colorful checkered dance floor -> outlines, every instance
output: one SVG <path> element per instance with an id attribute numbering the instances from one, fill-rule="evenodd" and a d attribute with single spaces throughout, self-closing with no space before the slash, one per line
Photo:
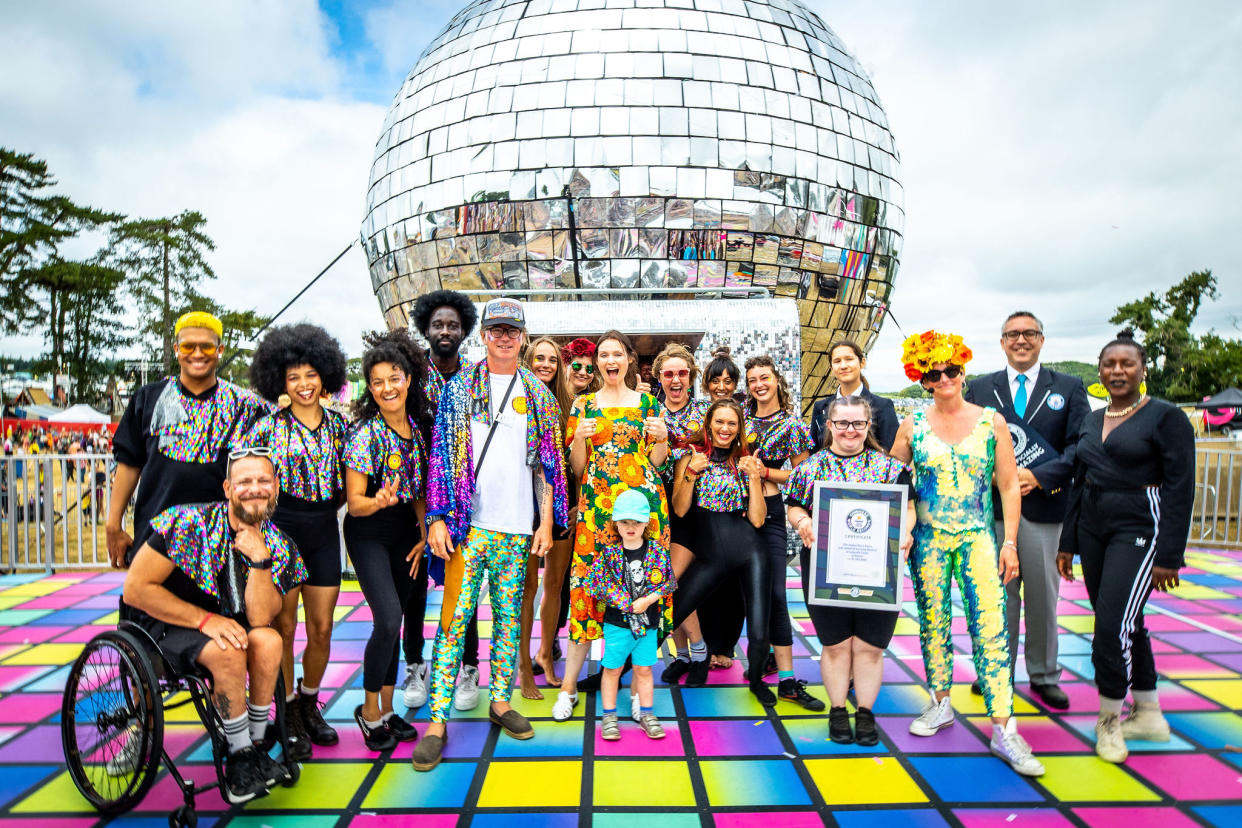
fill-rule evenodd
<path id="1" fill-rule="evenodd" d="M 1060 609 L 1061 657 L 1072 708 L 1065 714 L 1051 713 L 1032 698 L 1021 674 L 1017 707 L 1021 730 L 1048 769 L 1042 780 L 1025 780 L 988 753 L 983 703 L 968 690 L 974 676 L 963 617 L 953 620 L 958 655 L 955 725 L 930 740 L 909 736 L 906 726 L 926 701 L 913 603 L 907 603 L 885 665 L 885 684 L 876 707 L 883 740 L 878 747 L 837 746 L 827 739 L 827 720 L 784 701 L 771 713 L 754 702 L 742 682 L 742 662 L 713 674 L 708 688 L 671 690 L 657 684 L 656 711 L 666 722 L 670 738 L 653 743 L 631 722 L 622 724 L 623 739 L 611 743 L 600 740 L 597 719 L 556 724 L 549 719 L 554 693 L 535 703 L 514 696 L 515 706 L 533 720 L 537 737 L 524 743 L 508 739 L 486 722 L 486 702 L 470 714 L 456 714 L 444 763 L 432 773 L 418 774 L 409 766 L 410 743 L 377 760 L 365 749 L 350 714 L 361 699 L 361 657 L 371 618 L 356 585 L 347 582 L 337 614 L 333 659 L 322 692 L 329 702 L 325 715 L 342 734 L 338 747 L 316 749 L 297 786 L 230 810 L 215 792 L 199 798 L 200 825 L 288 828 L 543 825 L 742 826 L 986 826 L 1239 826 L 1242 818 L 1242 555 L 1192 550 L 1176 597 L 1155 595 L 1146 610 L 1162 680 L 1160 695 L 1174 732 L 1170 744 L 1130 743 L 1131 758 L 1120 767 L 1096 759 L 1091 745 L 1096 705 L 1089 651 L 1092 616 L 1080 582 L 1064 588 Z M 68 666 L 93 634 L 114 624 L 120 573 L 0 576 L 0 828 L 87 828 L 101 821 L 78 794 L 65 771 L 57 722 Z M 192 711 L 182 707 L 171 715 L 166 740 L 181 769 L 197 780 L 213 777 L 209 744 Z M 790 605 L 796 624 L 797 672 L 821 699 L 815 639 L 791 570 Z M 112 824 L 160 827 L 181 798 L 165 773 L 139 807 Z M 482 609 L 481 634 L 487 638 L 490 622 Z"/>

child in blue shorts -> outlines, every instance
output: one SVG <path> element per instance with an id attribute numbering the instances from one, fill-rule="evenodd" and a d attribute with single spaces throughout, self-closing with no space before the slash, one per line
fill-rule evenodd
<path id="1" fill-rule="evenodd" d="M 633 663 L 632 690 L 637 692 L 639 706 L 637 720 L 649 738 L 664 738 L 665 732 L 653 711 L 653 686 L 652 667 L 658 659 L 657 637 L 660 619 L 659 600 L 674 591 L 676 585 L 667 548 L 649 536 L 650 504 L 646 495 L 634 488 L 621 491 L 615 500 L 612 517 L 621 540 L 620 545 L 607 547 L 595 558 L 590 575 L 590 593 L 605 604 L 603 674 L 601 684 L 603 707 L 602 738 L 616 741 L 621 738 L 616 707 L 621 673 L 628 657 Z"/>

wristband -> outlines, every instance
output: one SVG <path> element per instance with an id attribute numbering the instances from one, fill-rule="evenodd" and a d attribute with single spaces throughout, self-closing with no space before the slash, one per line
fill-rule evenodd
<path id="1" fill-rule="evenodd" d="M 201 632 L 206 624 L 215 614 L 208 612 L 204 617 L 197 627 L 198 631 Z"/>
<path id="2" fill-rule="evenodd" d="M 770 470 L 768 467 L 764 466 L 762 468 L 762 474 L 761 476 L 763 480 L 767 480 L 769 476 Z"/>
<path id="3" fill-rule="evenodd" d="M 807 521 L 811 520 L 811 517 L 809 515 L 804 517 L 798 521 L 794 528 L 799 529 L 801 525 Z"/>
<path id="4" fill-rule="evenodd" d="M 1007 540 L 1002 544 L 1002 548 L 1007 547 L 1013 547 L 1016 551 L 1017 547 L 1016 542 L 1011 540 Z"/>

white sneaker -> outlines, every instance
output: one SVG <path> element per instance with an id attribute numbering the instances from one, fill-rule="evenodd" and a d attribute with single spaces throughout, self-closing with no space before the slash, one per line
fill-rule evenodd
<path id="1" fill-rule="evenodd" d="M 1128 748 L 1126 744 L 1118 714 L 1114 713 L 1100 713 L 1095 726 L 1096 745 L 1095 750 L 1098 756 L 1105 761 L 1116 764 L 1124 763 L 1128 757 Z"/>
<path id="2" fill-rule="evenodd" d="M 920 716 L 911 722 L 909 726 L 909 732 L 917 736 L 928 737 L 935 735 L 938 731 L 954 723 L 955 717 L 951 704 L 951 699 L 947 696 L 937 702 L 933 695 L 931 700 Z"/>
<path id="3" fill-rule="evenodd" d="M 571 695 L 564 691 L 560 691 L 552 708 L 552 716 L 555 721 L 562 722 L 569 720 L 572 717 L 574 708 L 578 702 L 578 694 Z"/>
<path id="4" fill-rule="evenodd" d="M 426 663 L 411 665 L 407 665 L 405 680 L 403 686 L 403 700 L 406 707 L 411 710 L 419 708 L 426 703 L 428 696 L 428 689 L 427 682 L 428 668 Z"/>
<path id="5" fill-rule="evenodd" d="M 1008 763 L 1016 773 L 1026 776 L 1043 776 L 1046 768 L 1033 756 L 1030 746 L 1018 732 L 1016 719 L 1011 717 L 1005 726 L 993 725 L 993 734 L 990 745 L 991 752 Z"/>
<path id="6" fill-rule="evenodd" d="M 1151 704 L 1145 705 L 1135 702 L 1133 706 L 1120 725 L 1121 734 L 1126 739 L 1157 742 L 1169 742 L 1171 738 L 1170 726 L 1159 707 Z"/>
<path id="7" fill-rule="evenodd" d="M 638 695 L 635 693 L 631 695 L 631 716 L 634 721 L 641 724 L 642 722 L 641 703 Z"/>
<path id="8" fill-rule="evenodd" d="M 458 675 L 454 693 L 454 708 L 459 711 L 470 711 L 479 705 L 479 673 L 477 667 L 470 665 L 463 665 Z"/>
<path id="9" fill-rule="evenodd" d="M 107 760 L 105 767 L 106 772 L 109 777 L 119 777 L 131 775 L 137 768 L 142 739 L 136 727 L 132 726 L 122 735 L 116 738 L 124 739 L 124 743 L 116 754 Z"/>

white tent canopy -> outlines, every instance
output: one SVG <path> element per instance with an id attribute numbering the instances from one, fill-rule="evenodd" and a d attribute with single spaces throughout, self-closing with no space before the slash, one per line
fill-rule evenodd
<path id="1" fill-rule="evenodd" d="M 109 424 L 111 420 L 110 416 L 100 412 L 85 404 L 78 404 L 70 407 L 61 412 L 48 417 L 48 422 L 88 423 Z"/>

